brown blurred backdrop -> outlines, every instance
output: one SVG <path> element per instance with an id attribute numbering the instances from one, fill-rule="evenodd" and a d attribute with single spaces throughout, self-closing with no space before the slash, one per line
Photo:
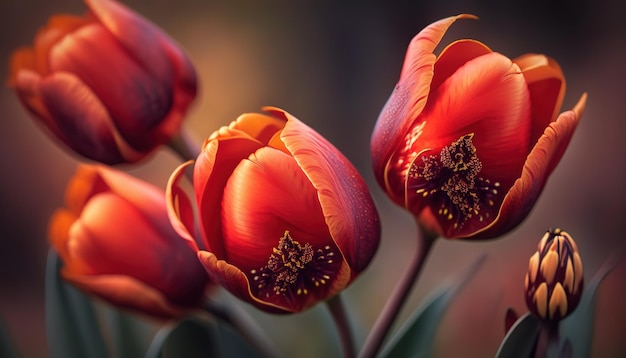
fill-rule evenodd
<path id="1" fill-rule="evenodd" d="M 455 301 L 439 329 L 436 344 L 437 356 L 488 357 L 494 354 L 502 337 L 505 308 L 511 306 L 525 313 L 522 290 L 527 261 L 545 229 L 558 226 L 570 232 L 577 241 L 583 257 L 586 281 L 611 254 L 623 251 L 626 231 L 624 137 L 626 130 L 626 34 L 626 3 L 612 0 L 531 0 L 503 2 L 492 0 L 415 1 L 160 0 L 128 0 L 124 2 L 163 28 L 187 50 L 198 69 L 203 90 L 185 125 L 199 141 L 241 113 L 258 110 L 265 104 L 284 108 L 323 134 L 351 159 L 369 183 L 383 219 L 383 242 L 371 268 L 347 291 L 347 299 L 356 324 L 358 340 L 362 340 L 405 266 L 415 245 L 416 230 L 410 216 L 391 204 L 373 180 L 369 158 L 369 137 L 378 114 L 396 82 L 408 42 L 424 26 L 446 16 L 466 12 L 480 16 L 480 21 L 457 21 L 443 42 L 466 36 L 479 39 L 510 58 L 529 52 L 546 53 L 559 61 L 569 82 L 564 107 L 570 109 L 584 91 L 589 93 L 588 109 L 563 159 L 555 171 L 530 217 L 516 230 L 500 240 L 488 242 L 438 242 L 402 316 L 406 317 L 431 290 L 461 272 L 482 253 L 488 253 L 487 262 Z M 2 180 L 0 199 L 2 203 L 0 251 L 0 315 L 25 357 L 46 357 L 43 304 L 47 217 L 61 204 L 64 186 L 80 159 L 56 145 L 28 116 L 9 89 L 0 85 L 0 161 Z M 85 8 L 80 0 L 19 0 L 0 3 L 0 68 L 7 69 L 11 50 L 31 43 L 36 30 L 55 12 L 83 14 Z M 626 306 L 626 260 L 622 260 L 599 290 L 594 357 L 618 357 L 626 355 Z M 258 314 L 287 356 L 310 357 L 337 354 L 308 329 L 329 318 L 321 306 L 306 313 L 285 318 Z M 163 150 L 139 167 L 121 167 L 162 187 L 178 160 Z M 298 340 L 299 346 L 289 345 L 290 340 Z"/>

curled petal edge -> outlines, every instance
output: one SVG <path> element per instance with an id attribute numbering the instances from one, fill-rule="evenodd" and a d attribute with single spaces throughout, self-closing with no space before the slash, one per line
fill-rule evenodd
<path id="1" fill-rule="evenodd" d="M 178 235 L 182 237 L 193 250 L 198 251 L 199 247 L 192 233 L 194 232 L 194 212 L 191 201 L 185 192 L 180 186 L 180 182 L 184 177 L 185 170 L 195 162 L 191 160 L 177 167 L 169 178 L 166 188 L 166 201 L 167 213 L 171 224 Z"/>
<path id="2" fill-rule="evenodd" d="M 294 313 L 286 309 L 258 299 L 251 292 L 249 282 L 245 274 L 236 267 L 223 260 L 218 260 L 216 256 L 212 253 L 207 251 L 198 251 L 198 258 L 206 270 L 212 281 L 220 285 L 234 295 L 242 300 L 250 303 L 264 311 L 272 313 Z"/>

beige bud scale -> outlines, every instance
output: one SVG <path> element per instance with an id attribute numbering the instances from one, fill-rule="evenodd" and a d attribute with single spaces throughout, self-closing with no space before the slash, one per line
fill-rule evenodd
<path id="1" fill-rule="evenodd" d="M 558 321 L 570 314 L 579 303 L 583 288 L 583 267 L 576 243 L 568 233 L 559 229 L 547 231 L 539 243 L 537 251 L 529 260 L 529 267 L 525 279 L 526 303 L 531 312 L 544 320 Z"/>

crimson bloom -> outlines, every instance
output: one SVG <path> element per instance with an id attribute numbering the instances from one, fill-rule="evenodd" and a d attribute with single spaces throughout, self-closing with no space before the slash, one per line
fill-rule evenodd
<path id="1" fill-rule="evenodd" d="M 197 246 L 193 238 L 194 228 L 193 209 L 181 186 L 184 170 L 191 162 L 181 166 L 172 175 L 167 188 L 168 208 L 173 226 L 199 251 L 198 256 L 212 279 L 240 298 L 265 311 L 277 313 L 299 312 L 338 293 L 354 280 L 369 264 L 378 246 L 380 234 L 379 217 L 367 187 L 359 173 L 343 155 L 320 135 L 288 113 L 276 108 L 266 108 L 269 114 L 243 114 L 228 127 L 223 127 L 206 140 L 194 166 L 193 180 L 202 244 Z"/>
<path id="2" fill-rule="evenodd" d="M 61 273 L 64 278 L 85 291 L 96 295 L 116 305 L 133 309 L 156 316 L 167 317 L 179 316 L 189 309 L 198 308 L 209 281 L 208 275 L 196 258 L 196 254 L 174 230 L 169 224 L 164 191 L 129 175 L 104 166 L 80 165 L 68 185 L 66 193 L 66 208 L 58 209 L 51 218 L 49 233 L 51 243 L 58 252 L 64 264 Z"/>
<path id="3" fill-rule="evenodd" d="M 528 214 L 541 192 L 549 176 L 562 156 L 584 111 L 586 95 L 582 97 L 573 109 L 558 115 L 565 92 L 565 80 L 559 65 L 552 59 L 540 54 L 527 54 L 512 60 L 490 49 L 480 41 L 465 39 L 450 43 L 437 57 L 433 52 L 448 28 L 459 18 L 476 18 L 471 15 L 459 15 L 435 22 L 417 34 L 409 45 L 399 81 L 379 117 L 371 139 L 371 147 L 374 170 L 378 181 L 393 201 L 409 210 L 423 227 L 432 233 L 449 238 L 487 239 L 497 237 L 517 226 Z"/>
<path id="4" fill-rule="evenodd" d="M 117 2 L 108 0 L 85 0 L 90 10 L 86 16 L 57 15 L 50 18 L 48 24 L 37 33 L 33 48 L 23 48 L 13 53 L 9 84 L 14 87 L 21 101 L 51 133 L 76 152 L 88 158 L 108 164 L 139 161 L 158 146 L 167 142 L 178 133 L 186 111 L 196 94 L 197 84 L 195 71 L 190 61 L 174 41 L 153 24 Z"/>

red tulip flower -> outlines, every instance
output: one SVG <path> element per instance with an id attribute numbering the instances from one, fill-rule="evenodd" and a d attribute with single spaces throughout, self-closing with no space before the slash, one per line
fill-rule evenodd
<path id="1" fill-rule="evenodd" d="M 541 192 L 549 176 L 561 158 L 583 113 L 586 100 L 585 94 L 572 110 L 559 114 L 565 91 L 565 79 L 559 66 L 553 59 L 537 54 L 527 54 L 512 60 L 490 49 L 479 41 L 466 39 L 450 43 L 437 57 L 433 52 L 448 28 L 459 18 L 474 18 L 470 15 L 461 15 L 441 20 L 426 27 L 410 43 L 399 81 L 379 117 L 371 141 L 373 164 L 377 179 L 392 200 L 410 211 L 424 228 L 434 234 L 450 238 L 487 239 L 497 237 L 517 226 L 528 214 Z"/>
<path id="2" fill-rule="evenodd" d="M 129 175 L 103 166 L 81 165 L 68 185 L 66 195 L 67 208 L 57 210 L 50 221 L 50 241 L 59 254 L 64 264 L 61 274 L 64 278 L 88 293 L 94 294 L 116 305 L 163 317 L 178 316 L 191 309 L 198 308 L 209 281 L 208 275 L 197 259 L 196 254 L 174 230 L 169 224 L 164 191 Z"/>
<path id="3" fill-rule="evenodd" d="M 186 111 L 196 94 L 197 84 L 195 71 L 189 59 L 171 39 L 152 23 L 117 2 L 108 0 L 86 0 L 90 12 L 84 17 L 61 15 L 53 16 L 46 26 L 38 32 L 33 47 L 20 49 L 13 54 L 9 84 L 14 87 L 21 101 L 50 132 L 74 151 L 88 158 L 108 164 L 139 161 L 160 145 L 168 142 L 178 133 Z"/>
<path id="4" fill-rule="evenodd" d="M 266 311 L 278 313 L 299 312 L 338 293 L 354 280 L 369 264 L 378 246 L 380 234 L 379 218 L 366 184 L 357 171 L 343 155 L 320 135 L 286 112 L 275 108 L 267 108 L 268 114 L 244 114 L 230 125 L 215 132 L 205 143 L 194 167 L 193 180 L 202 244 L 195 247 L 193 210 L 181 186 L 185 164 L 173 173 L 167 188 L 170 218 L 181 236 L 187 237 L 190 244 L 199 250 L 198 256 L 212 279 L 240 298 Z"/>

